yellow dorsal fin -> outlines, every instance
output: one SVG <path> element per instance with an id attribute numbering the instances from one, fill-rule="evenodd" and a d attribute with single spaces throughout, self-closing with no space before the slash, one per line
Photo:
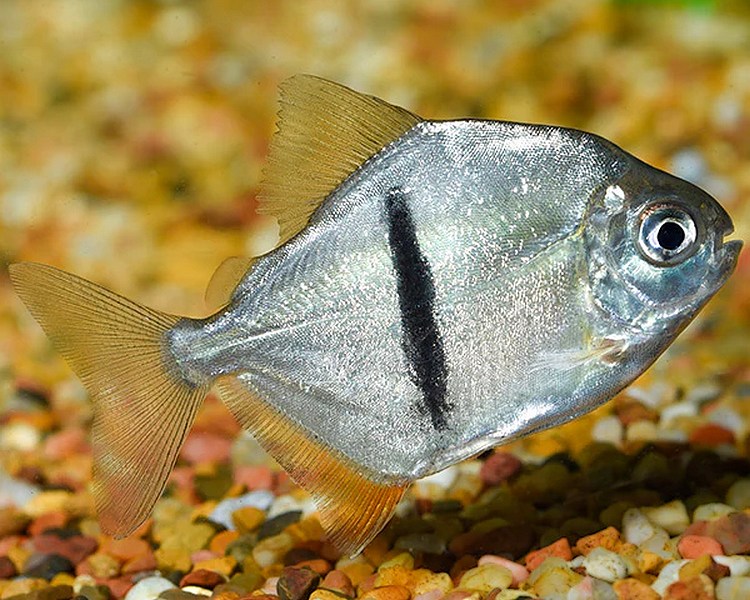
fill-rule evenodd
<path id="1" fill-rule="evenodd" d="M 205 293 L 205 301 L 208 308 L 213 312 L 217 311 L 228 303 L 234 290 L 255 261 L 256 257 L 229 257 L 222 262 L 216 270 L 210 280 Z"/>
<path id="2" fill-rule="evenodd" d="M 286 417 L 257 396 L 242 382 L 234 377 L 223 377 L 218 383 L 222 398 L 238 420 L 290 475 L 295 482 L 311 494 L 319 511 L 321 522 L 331 541 L 343 552 L 353 555 L 359 553 L 387 523 L 404 493 L 409 483 L 382 484 L 374 481 L 343 456 L 326 446 L 297 424 Z"/>
<path id="3" fill-rule="evenodd" d="M 298 75 L 285 80 L 280 87 L 280 107 L 278 119 L 278 130 L 271 142 L 268 163 L 259 196 L 259 213 L 275 216 L 279 220 L 280 234 L 279 244 L 283 244 L 306 226 L 312 213 L 335 188 L 368 159 L 416 125 L 421 119 L 407 110 L 390 104 L 380 99 L 354 91 L 342 85 L 309 75 Z"/>

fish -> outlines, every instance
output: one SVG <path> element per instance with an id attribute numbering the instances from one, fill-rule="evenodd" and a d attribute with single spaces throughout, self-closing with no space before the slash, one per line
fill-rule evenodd
<path id="1" fill-rule="evenodd" d="M 205 395 L 214 387 L 238 421 L 314 500 L 328 538 L 344 552 L 357 554 L 384 528 L 411 482 L 517 438 L 564 423 L 605 403 L 651 365 L 730 277 L 743 242 L 724 239 L 734 231 L 731 218 L 715 199 L 692 184 L 650 166 L 598 135 L 564 127 L 477 119 L 429 121 L 388 102 L 312 75 L 296 75 L 281 84 L 279 117 L 259 195 L 259 211 L 279 220 L 279 244 L 261 257 L 230 257 L 218 268 L 205 293 L 212 312 L 206 319 L 181 317 L 148 308 L 82 278 L 47 265 L 26 262 L 10 265 L 10 278 L 17 293 L 92 396 L 93 491 L 102 528 L 118 538 L 128 535 L 146 519 L 160 496 Z"/>

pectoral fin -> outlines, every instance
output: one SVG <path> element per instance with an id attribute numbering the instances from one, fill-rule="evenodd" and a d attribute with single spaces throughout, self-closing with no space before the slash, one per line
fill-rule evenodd
<path id="1" fill-rule="evenodd" d="M 389 484 L 376 481 L 343 456 L 327 446 L 302 427 L 256 396 L 246 383 L 234 377 L 225 377 L 219 381 L 219 388 L 223 399 L 238 420 L 277 461 L 290 475 L 295 482 L 311 494 L 320 513 L 320 520 L 330 539 L 341 551 L 353 555 L 358 554 L 379 532 L 390 518 L 408 486 L 408 482 Z"/>

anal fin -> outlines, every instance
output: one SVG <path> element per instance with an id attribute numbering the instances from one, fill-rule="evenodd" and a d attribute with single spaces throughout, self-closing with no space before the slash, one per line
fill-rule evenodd
<path id="1" fill-rule="evenodd" d="M 343 552 L 355 556 L 376 536 L 389 520 L 408 486 L 408 482 L 386 484 L 375 481 L 345 457 L 327 446 L 257 396 L 242 382 L 234 377 L 224 377 L 217 383 L 223 399 L 231 411 L 240 422 L 291 476 L 293 480 L 312 496 L 320 513 L 320 520 L 331 541 Z"/>

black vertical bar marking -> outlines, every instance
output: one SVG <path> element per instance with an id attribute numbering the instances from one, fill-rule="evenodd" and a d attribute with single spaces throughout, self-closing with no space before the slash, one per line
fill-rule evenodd
<path id="1" fill-rule="evenodd" d="M 435 293 L 432 275 L 428 261 L 422 253 L 417 239 L 415 226 L 408 202 L 408 195 L 400 188 L 392 188 L 385 198 L 385 210 L 392 261 L 396 277 L 403 335 L 402 346 L 410 368 L 411 379 L 421 392 L 424 400 L 423 411 L 430 415 L 434 429 L 443 430 L 447 428 L 447 415 L 451 407 L 447 401 L 447 367 L 443 343 L 434 314 Z"/>

